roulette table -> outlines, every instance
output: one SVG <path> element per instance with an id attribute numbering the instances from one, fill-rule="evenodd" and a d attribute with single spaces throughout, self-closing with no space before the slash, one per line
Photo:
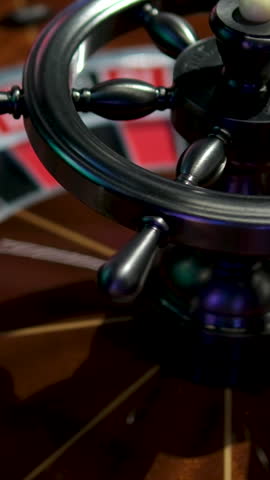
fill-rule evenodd
<path id="1" fill-rule="evenodd" d="M 49 479 L 62 480 L 85 479 L 175 480 L 220 479 L 253 480 L 269 478 L 270 440 L 269 391 L 265 389 L 244 392 L 195 384 L 165 371 L 142 350 L 134 336 L 132 319 L 134 312 L 132 304 L 113 304 L 97 289 L 96 272 L 100 265 L 132 237 L 132 232 L 90 210 L 58 185 L 34 157 L 21 127 L 10 124 L 2 116 L 0 126 L 2 142 L 0 155 L 2 175 L 0 192 L 1 202 L 0 247 L 1 272 L 0 283 L 0 316 L 1 320 L 0 351 L 0 478 L 14 480 Z M 171 177 L 177 156 L 183 147 L 168 129 L 167 118 L 162 116 L 145 123 L 123 124 L 118 131 L 110 123 L 95 125 L 97 135 L 104 135 L 113 148 L 128 151 L 130 160 Z M 0 51 L 2 85 L 8 86 L 20 72 L 20 65 L 39 31 L 40 25 L 8 26 L 3 22 L 0 32 L 3 47 Z M 101 53 L 102 65 L 84 73 L 95 83 L 95 74 L 111 78 L 126 69 L 127 58 L 140 54 L 142 44 L 148 45 L 148 37 L 140 31 L 111 44 L 111 51 Z M 171 66 L 162 64 L 159 56 L 153 65 L 128 66 L 128 71 L 137 70 L 138 78 L 166 76 Z M 189 18 L 203 37 L 208 34 L 207 15 L 197 14 Z M 15 8 L 23 6 L 23 2 L 7 2 L 0 10 L 2 18 Z M 154 147 L 156 134 L 162 139 L 162 154 L 159 161 Z M 151 145 L 145 158 L 139 139 L 144 134 L 144 145 Z M 63 7 L 66 1 L 50 3 L 57 10 Z M 155 54 L 149 50 L 152 63 Z M 116 58 L 123 60 L 115 66 Z M 154 159 L 148 160 L 152 150 Z"/>

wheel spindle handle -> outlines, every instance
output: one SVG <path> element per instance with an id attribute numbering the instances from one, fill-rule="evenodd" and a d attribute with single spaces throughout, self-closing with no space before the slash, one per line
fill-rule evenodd
<path id="1" fill-rule="evenodd" d="M 143 16 L 143 24 L 150 36 L 160 50 L 167 55 L 173 58 L 177 58 L 178 56 L 184 49 L 198 41 L 198 38 L 196 33 L 192 26 L 183 18 L 175 14 L 167 12 L 161 12 L 150 4 L 146 4 L 143 9 L 142 18 Z"/>
<path id="2" fill-rule="evenodd" d="M 168 231 L 168 227 L 165 221 L 160 217 L 143 217 L 144 228 L 118 253 L 102 266 L 99 272 L 98 277 L 99 283 L 103 291 L 115 300 L 122 301 L 133 300 L 142 290 L 149 272 L 153 264 L 160 245 L 161 239 Z"/>
<path id="3" fill-rule="evenodd" d="M 148 115 L 157 110 L 163 111 L 168 108 L 171 108 L 174 100 L 174 89 L 162 87 L 157 87 L 145 82 L 133 79 L 118 79 L 106 81 L 94 86 L 90 89 L 72 90 L 72 96 L 75 107 L 77 111 L 86 112 L 93 112 L 105 118 L 113 120 L 126 120 L 137 119 Z"/>
<path id="4" fill-rule="evenodd" d="M 226 165 L 227 160 L 226 155 L 226 146 L 230 141 L 230 137 L 229 133 L 223 130 L 220 130 L 215 133 L 210 134 L 208 137 L 198 140 L 188 147 L 181 156 L 177 168 L 177 181 L 183 184 L 196 186 L 197 185 L 206 186 L 214 182 L 222 173 Z"/>
<path id="5" fill-rule="evenodd" d="M 18 119 L 24 112 L 23 94 L 21 88 L 15 85 L 8 91 L 0 91 L 0 115 L 8 113 L 8 114 L 12 114 L 15 119 Z"/>

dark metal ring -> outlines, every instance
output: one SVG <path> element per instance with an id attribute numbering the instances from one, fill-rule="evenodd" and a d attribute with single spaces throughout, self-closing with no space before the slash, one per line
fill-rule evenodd
<path id="1" fill-rule="evenodd" d="M 78 115 L 71 99 L 69 80 L 70 76 L 70 65 L 74 54 L 82 42 L 88 37 L 89 51 L 90 55 L 107 41 L 140 25 L 140 13 L 145 0 L 98 0 L 91 2 L 83 0 L 70 6 L 59 15 L 46 27 L 33 47 L 25 67 L 23 85 L 25 100 L 28 113 L 25 119 L 25 126 L 31 142 L 40 159 L 56 179 L 85 203 L 103 214 L 111 217 L 120 223 L 135 230 L 141 223 L 141 218 L 146 215 L 162 216 L 170 226 L 171 240 L 176 243 L 180 242 L 200 248 L 206 248 L 253 255 L 264 255 L 270 253 L 270 201 L 268 197 L 253 197 L 225 194 L 201 188 L 194 188 L 181 185 L 144 170 L 115 153 L 91 134 Z"/>

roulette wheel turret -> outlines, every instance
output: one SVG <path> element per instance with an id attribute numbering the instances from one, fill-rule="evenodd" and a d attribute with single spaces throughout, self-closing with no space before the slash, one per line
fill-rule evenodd
<path id="1" fill-rule="evenodd" d="M 259 468 L 261 478 L 269 473 L 267 446 L 262 425 L 264 420 L 258 421 L 260 434 L 252 422 L 254 414 L 250 392 L 268 388 L 270 290 L 269 253 L 270 220 L 269 211 L 269 134 L 270 16 L 268 5 L 258 0 L 256 10 L 250 2 L 235 0 L 220 0 L 210 13 L 210 23 L 214 36 L 201 40 L 186 20 L 178 14 L 165 11 L 158 5 L 140 0 L 97 2 L 78 1 L 60 13 L 45 27 L 34 44 L 24 68 L 22 88 L 15 86 L 0 95 L 0 110 L 17 118 L 23 115 L 27 135 L 40 160 L 56 179 L 88 207 L 137 232 L 122 249 L 102 265 L 98 274 L 101 302 L 115 302 L 114 311 L 133 313 L 127 329 L 116 327 L 111 338 L 103 337 L 103 349 L 115 344 L 120 352 L 126 351 L 122 360 L 114 351 L 112 361 L 119 368 L 133 354 L 140 369 L 147 364 L 152 367 L 81 429 L 90 396 L 82 407 L 81 417 L 72 423 L 71 407 L 67 401 L 68 430 L 60 432 L 58 451 L 25 478 L 50 478 L 59 471 L 64 478 L 74 478 L 76 468 L 67 461 L 68 450 L 101 423 L 98 441 L 93 443 L 94 455 L 89 466 L 93 478 L 126 478 L 129 465 L 136 465 L 128 477 L 159 479 L 178 474 L 184 478 L 202 478 L 208 469 L 207 478 L 232 478 L 232 455 L 228 446 L 232 441 L 232 391 L 234 387 L 235 438 L 254 450 L 248 479 Z M 143 169 L 113 151 L 86 128 L 78 112 L 90 112 L 111 120 L 125 121 L 137 119 L 162 110 L 169 110 L 174 128 L 190 143 L 175 166 L 175 179 L 168 179 Z M 109 80 L 90 87 L 74 88 L 73 81 L 79 71 L 78 50 L 85 60 L 108 41 L 142 25 L 159 49 L 175 60 L 171 87 L 153 85 L 143 81 L 124 78 Z M 198 393 L 205 413 L 187 425 L 178 410 L 200 412 L 193 401 Z M 198 437 L 206 435 L 207 428 L 200 424 L 216 410 L 215 425 L 207 442 Z M 76 388 L 79 377 L 92 368 L 88 359 L 71 379 L 72 388 Z M 49 410 L 57 424 L 66 421 L 58 406 Z M 247 404 L 248 420 L 239 420 L 242 401 Z M 62 398 L 68 386 L 66 381 L 56 389 L 56 397 Z M 194 10 L 194 5 L 183 4 L 181 15 Z M 191 460 L 194 456 L 199 458 L 199 477 Z M 211 455 L 218 457 L 218 467 L 212 468 Z M 49 387 L 45 394 L 55 400 L 53 387 Z M 152 465 L 156 452 L 167 452 Z M 119 425 L 119 435 L 106 436 Z M 134 391 L 138 398 L 137 407 L 132 409 Z M 154 384 L 159 371 L 161 375 L 160 385 Z M 224 456 L 218 456 L 225 440 Z M 178 437 L 180 425 L 183 430 L 182 441 Z M 124 426 L 116 415 L 125 416 Z M 168 457 L 175 458 L 170 470 Z M 224 438 L 221 433 L 225 413 Z M 135 424 L 132 433 L 126 426 Z M 61 460 L 69 464 L 66 471 Z M 103 432 L 107 440 L 102 444 Z"/>
<path id="2" fill-rule="evenodd" d="M 110 296 L 121 301 L 133 299 L 140 294 L 157 257 L 173 246 L 179 270 L 187 255 L 196 262 L 196 251 L 207 252 L 209 263 L 203 267 L 209 271 L 187 291 L 166 272 L 164 276 L 172 281 L 172 288 L 166 287 L 160 296 L 162 314 L 167 317 L 168 330 L 173 329 L 169 310 L 178 311 L 178 322 L 184 330 L 171 335 L 172 339 L 189 337 L 196 346 L 187 364 L 195 357 L 194 376 L 198 376 L 196 362 L 201 366 L 199 358 L 208 358 L 202 378 L 212 377 L 210 365 L 223 365 L 217 373 L 213 366 L 214 383 L 236 384 L 257 382 L 266 376 L 262 366 L 268 364 L 268 332 L 269 302 L 268 249 L 269 221 L 267 191 L 269 141 L 268 137 L 269 21 L 251 21 L 242 16 L 247 7 L 235 1 L 228 4 L 225 0 L 219 2 L 210 14 L 210 23 L 215 36 L 199 42 L 193 29 L 180 17 L 139 1 L 129 4 L 116 2 L 112 5 L 75 3 L 66 12 L 65 23 L 61 14 L 45 28 L 34 45 L 25 66 L 22 92 L 15 86 L 2 100 L 3 109 L 16 117 L 23 112 L 26 131 L 38 156 L 55 178 L 86 204 L 127 227 L 141 231 L 127 246 L 102 268 L 99 274 L 100 285 Z M 90 55 L 107 40 L 142 24 L 161 50 L 176 59 L 172 87 L 155 87 L 139 80 L 117 79 L 97 84 L 91 88 L 71 89 L 68 80 L 74 73 L 74 54 L 87 37 L 86 55 Z M 170 109 L 174 126 L 191 144 L 180 158 L 176 171 L 176 180 L 165 179 L 140 168 L 111 151 L 87 130 L 77 113 L 89 111 L 112 120 L 135 120 L 156 111 Z M 168 338 L 168 350 L 177 352 L 173 362 L 182 364 L 179 348 Z M 255 349 L 257 362 L 250 358 L 250 349 Z M 149 282 L 148 296 L 153 290 L 153 281 Z M 161 278 L 156 268 L 154 277 Z M 240 359 L 235 363 L 235 350 Z M 199 346 L 193 339 L 200 337 Z M 171 253 L 172 268 L 176 268 Z M 169 312 L 164 313 L 165 302 Z M 222 352 L 217 361 L 217 352 Z"/>

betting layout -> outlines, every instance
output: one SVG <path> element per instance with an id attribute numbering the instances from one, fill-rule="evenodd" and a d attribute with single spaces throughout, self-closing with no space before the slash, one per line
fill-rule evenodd
<path id="1" fill-rule="evenodd" d="M 10 115 L 1 115 L 0 120 L 0 156 L 1 164 L 0 187 L 0 220 L 7 218 L 18 210 L 59 192 L 61 188 L 54 178 L 53 179 L 38 159 L 28 141 L 22 119 L 16 120 Z M 150 170 L 168 173 L 174 171 L 177 159 L 185 144 L 183 139 L 175 134 L 169 120 L 169 114 L 165 112 L 156 112 L 148 117 L 140 120 L 124 122 L 112 122 L 99 117 L 91 113 L 81 114 L 83 121 L 95 135 L 111 148 L 140 166 Z M 116 50 L 94 56 L 77 78 L 74 86 L 78 88 L 89 87 L 97 82 L 118 78 L 134 78 L 158 85 L 170 86 L 172 77 L 172 60 L 161 54 L 152 47 L 141 49 L 136 48 Z M 12 85 L 21 83 L 22 73 L 21 68 L 0 70 L 0 90 L 7 90 Z"/>

